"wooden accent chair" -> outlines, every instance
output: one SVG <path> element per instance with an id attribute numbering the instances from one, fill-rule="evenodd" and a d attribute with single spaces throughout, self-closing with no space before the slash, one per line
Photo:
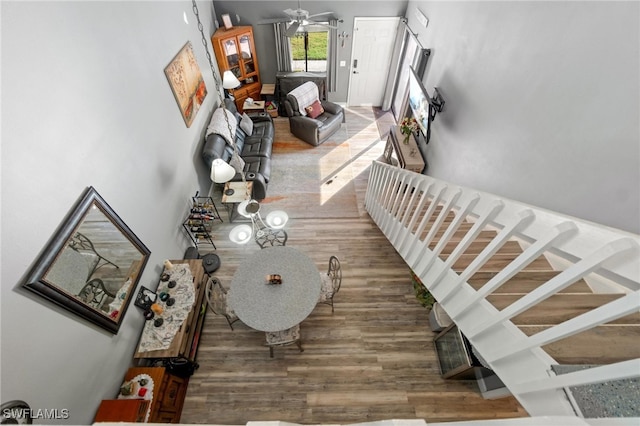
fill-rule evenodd
<path id="1" fill-rule="evenodd" d="M 269 346 L 270 352 L 270 356 L 272 359 L 274 355 L 273 349 L 277 346 L 283 346 L 292 344 L 296 344 L 301 352 L 305 351 L 304 350 L 301 343 L 300 324 L 297 325 L 285 330 L 274 332 L 265 332 L 266 340 L 266 345 Z"/>
<path id="2" fill-rule="evenodd" d="M 333 313 L 334 309 L 333 299 L 340 289 L 342 278 L 342 271 L 340 262 L 336 256 L 331 256 L 329 260 L 329 264 L 327 273 L 320 273 L 321 277 L 321 290 L 318 303 L 326 304 L 331 306 Z"/>
<path id="3" fill-rule="evenodd" d="M 237 316 L 228 305 L 227 300 L 227 290 L 222 285 L 220 281 L 217 278 L 213 277 L 208 280 L 205 295 L 209 307 L 214 314 L 224 316 L 226 319 L 232 331 L 233 329 L 233 323 L 239 320 Z"/>

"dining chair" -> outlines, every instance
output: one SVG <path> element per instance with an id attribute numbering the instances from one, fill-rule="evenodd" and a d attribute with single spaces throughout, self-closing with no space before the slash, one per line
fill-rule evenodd
<path id="1" fill-rule="evenodd" d="M 340 289 L 342 277 L 341 265 L 340 262 L 336 256 L 331 256 L 329 260 L 329 264 L 327 273 L 320 273 L 321 277 L 321 290 L 318 302 L 319 303 L 330 305 L 332 309 L 332 314 L 334 311 L 333 299 Z"/>
<path id="2" fill-rule="evenodd" d="M 285 230 L 278 230 L 262 229 L 260 234 L 257 233 L 255 239 L 256 243 L 260 246 L 261 249 L 271 246 L 285 246 L 288 236 Z"/>
<path id="3" fill-rule="evenodd" d="M 301 342 L 300 328 L 300 324 L 298 324 L 286 330 L 271 332 L 265 332 L 266 340 L 266 345 L 269 346 L 270 352 L 270 357 L 273 358 L 274 354 L 273 349 L 277 346 L 283 346 L 292 344 L 296 344 L 301 352 L 304 352 Z"/>
<path id="4" fill-rule="evenodd" d="M 83 301 L 94 308 L 101 309 L 107 297 L 113 300 L 117 295 L 108 291 L 102 280 L 98 278 L 93 278 L 81 290 L 78 295 Z"/>
<path id="5" fill-rule="evenodd" d="M 213 277 L 208 280 L 205 294 L 209 307 L 214 314 L 224 316 L 226 319 L 231 329 L 233 330 L 233 323 L 239 320 L 239 319 L 233 310 L 228 306 L 227 299 L 227 290 L 222 285 L 220 281 L 217 278 Z"/>

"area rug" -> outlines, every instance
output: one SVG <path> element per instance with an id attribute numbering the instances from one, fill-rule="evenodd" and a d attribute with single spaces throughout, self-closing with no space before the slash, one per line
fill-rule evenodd
<path id="1" fill-rule="evenodd" d="M 275 132 L 271 168 L 271 175 L 266 198 L 261 202 L 269 205 L 269 210 L 278 209 L 284 210 L 293 218 L 342 218 L 359 216 L 355 187 L 352 170 L 350 149 L 347 133 L 344 128 L 335 133 L 329 140 L 317 147 L 311 146 L 290 134 L 288 119 L 284 118 L 274 118 Z"/>

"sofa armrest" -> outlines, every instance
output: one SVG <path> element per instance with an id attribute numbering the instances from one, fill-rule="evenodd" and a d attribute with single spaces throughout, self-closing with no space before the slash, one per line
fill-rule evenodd
<path id="1" fill-rule="evenodd" d="M 314 145 L 318 145 L 319 141 L 319 131 L 323 124 L 321 121 L 307 117 L 299 116 L 295 116 L 290 118 L 289 116 L 290 130 L 292 134 L 308 143 Z"/>
<path id="2" fill-rule="evenodd" d="M 205 143 L 202 150 L 201 157 L 208 168 L 210 168 L 213 160 L 220 158 L 226 161 L 225 156 L 225 151 L 227 144 L 225 140 L 222 136 L 215 134 L 210 134 L 206 139 Z"/>
<path id="3" fill-rule="evenodd" d="M 285 110 L 287 118 L 288 117 L 300 116 L 300 115 L 299 111 L 295 110 L 290 102 L 290 101 L 285 98 L 285 99 L 283 103 Z"/>
<path id="4" fill-rule="evenodd" d="M 259 122 L 269 122 L 273 123 L 273 119 L 272 118 L 268 113 L 264 112 L 252 112 L 254 113 L 249 113 L 247 114 L 251 119 L 254 123 Z"/>
<path id="5" fill-rule="evenodd" d="M 260 173 L 247 172 L 245 176 L 247 182 L 251 181 L 253 183 L 252 198 L 258 201 L 260 201 L 266 198 L 267 188 L 267 184 L 265 180 L 263 175 Z M 238 172 L 231 181 L 242 181 L 242 176 Z"/>
<path id="6" fill-rule="evenodd" d="M 293 117 L 289 117 L 290 131 L 295 135 L 304 140 L 313 139 L 316 137 L 311 135 L 316 135 L 323 124 L 321 121 L 309 117 L 299 116 L 295 116 Z"/>
<path id="7" fill-rule="evenodd" d="M 344 122 L 344 115 L 342 106 L 339 105 L 335 103 L 328 101 L 321 101 L 321 104 L 326 113 L 332 114 L 333 115 L 337 115 L 341 113 L 343 113 L 343 118 L 342 122 Z"/>

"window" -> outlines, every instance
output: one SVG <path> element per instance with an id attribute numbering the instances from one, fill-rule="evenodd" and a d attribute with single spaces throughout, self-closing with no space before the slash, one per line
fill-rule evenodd
<path id="1" fill-rule="evenodd" d="M 305 25 L 302 31 L 295 33 L 297 34 L 289 39 L 292 56 L 292 71 L 321 72 L 326 72 L 327 68 L 328 42 L 328 31 L 327 27 L 320 25 Z"/>

